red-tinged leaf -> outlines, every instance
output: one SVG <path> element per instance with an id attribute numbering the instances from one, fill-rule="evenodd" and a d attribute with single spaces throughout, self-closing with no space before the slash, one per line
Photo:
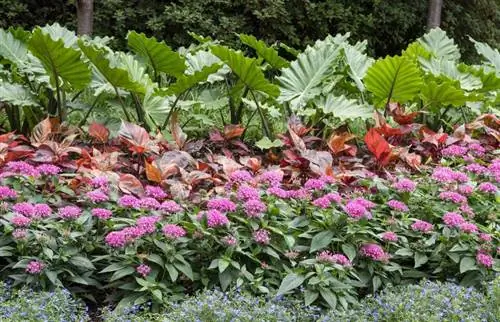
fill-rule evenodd
<path id="1" fill-rule="evenodd" d="M 234 157 L 233 153 L 230 149 L 226 148 L 222 148 L 221 150 L 225 157 L 230 158 L 228 159 L 233 159 Z"/>
<path id="2" fill-rule="evenodd" d="M 52 123 L 50 119 L 51 118 L 46 118 L 35 126 L 32 131 L 31 137 L 30 141 L 33 146 L 38 146 L 48 141 L 52 132 Z"/>
<path id="3" fill-rule="evenodd" d="M 376 128 L 377 132 L 386 137 L 399 136 L 404 135 L 400 128 L 393 128 L 390 126 L 386 124 L 384 124 L 380 127 Z"/>
<path id="4" fill-rule="evenodd" d="M 335 154 L 348 150 L 351 146 L 345 143 L 355 138 L 356 136 L 352 134 L 347 132 L 342 132 L 344 133 L 338 134 L 333 133 L 329 140 L 328 139 L 327 144 L 332 152 Z"/>
<path id="5" fill-rule="evenodd" d="M 170 180 L 166 182 L 169 184 L 169 191 L 171 196 L 175 199 L 177 199 L 184 200 L 188 198 L 190 194 L 190 190 L 188 186 L 176 180 Z"/>
<path id="6" fill-rule="evenodd" d="M 225 141 L 224 137 L 222 135 L 218 130 L 215 130 L 210 132 L 209 137 L 210 141 L 214 143 L 223 142 Z"/>
<path id="7" fill-rule="evenodd" d="M 238 124 L 232 124 L 230 125 L 226 125 L 224 128 L 224 137 L 226 140 L 230 140 L 236 138 L 241 137 L 241 136 L 245 130 L 245 129 L 242 125 Z"/>
<path id="8" fill-rule="evenodd" d="M 333 160 L 332 156 L 330 152 L 326 151 L 307 150 L 301 153 L 302 157 L 308 160 L 311 171 L 319 175 L 326 175 L 329 170 L 332 166 Z"/>
<path id="9" fill-rule="evenodd" d="M 376 129 L 372 128 L 366 134 L 364 139 L 366 144 L 369 151 L 373 153 L 378 161 L 384 160 L 391 153 L 391 149 L 389 143 L 380 135 Z"/>
<path id="10" fill-rule="evenodd" d="M 288 122 L 288 128 L 300 137 L 301 137 L 307 134 L 311 129 L 312 128 L 309 128 L 305 127 L 299 118 L 295 116 L 291 116 Z"/>
<path id="11" fill-rule="evenodd" d="M 120 139 L 126 143 L 131 151 L 136 153 L 141 154 L 148 152 L 158 153 L 159 149 L 156 143 L 151 140 L 149 135 L 145 129 L 135 124 L 130 123 L 123 121 L 122 122 L 119 132 Z"/>
<path id="12" fill-rule="evenodd" d="M 218 164 L 222 165 L 222 168 L 225 175 L 229 177 L 231 173 L 242 168 L 242 165 L 241 165 L 234 160 L 226 157 L 225 156 L 217 155 L 219 156 L 215 156 L 215 160 Z"/>
<path id="13" fill-rule="evenodd" d="M 304 151 L 306 150 L 306 146 L 304 142 L 301 138 L 293 129 L 290 125 L 288 125 L 288 129 L 290 137 L 293 143 L 293 145 L 296 149 L 300 151 Z"/>
<path id="14" fill-rule="evenodd" d="M 162 174 L 161 170 L 157 168 L 152 164 L 148 162 L 145 163 L 145 168 L 146 176 L 148 180 L 157 183 L 161 183 L 162 181 Z"/>
<path id="15" fill-rule="evenodd" d="M 421 156 L 415 153 L 411 153 L 406 149 L 405 149 L 399 154 L 400 158 L 404 161 L 412 168 L 418 170 L 420 170 L 421 163 L 422 161 Z"/>
<path id="16" fill-rule="evenodd" d="M 411 112 L 413 113 L 405 114 L 393 115 L 393 117 L 394 121 L 401 125 L 407 125 L 413 123 L 415 118 L 419 113 L 420 112 Z"/>
<path id="17" fill-rule="evenodd" d="M 426 127 L 422 127 L 420 130 L 421 135 L 423 136 L 422 143 L 428 142 L 436 147 L 446 142 L 448 135 L 449 134 L 443 133 L 442 134 L 442 129 L 437 133 L 431 130 Z"/>
<path id="18" fill-rule="evenodd" d="M 156 161 L 156 166 L 164 172 L 163 168 L 173 165 L 177 166 L 177 167 L 185 169 L 189 168 L 196 169 L 198 165 L 196 160 L 188 153 L 184 151 L 168 151 L 163 154 L 161 158 Z"/>
<path id="19" fill-rule="evenodd" d="M 244 151 L 240 151 L 243 153 L 249 153 L 250 151 L 250 150 L 246 144 L 243 141 L 239 140 L 234 140 L 230 143 L 233 145 L 239 148 Z"/>
<path id="20" fill-rule="evenodd" d="M 203 147 L 205 142 L 205 140 L 198 140 L 194 141 L 191 141 L 187 142 L 184 148 L 185 151 L 191 154 L 199 152 Z"/>
<path id="21" fill-rule="evenodd" d="M 14 132 L 9 132 L 1 135 L 0 136 L 0 143 L 9 143 L 16 138 Z"/>
<path id="22" fill-rule="evenodd" d="M 171 117 L 170 122 L 170 130 L 172 137 L 173 137 L 178 149 L 183 149 L 186 141 L 187 139 L 187 135 L 183 132 L 178 120 L 178 113 L 174 112 Z"/>
<path id="23" fill-rule="evenodd" d="M 239 159 L 240 163 L 247 167 L 251 169 L 254 173 L 259 171 L 262 165 L 262 163 L 260 159 L 254 157 L 250 157 L 246 156 Z"/>
<path id="24" fill-rule="evenodd" d="M 188 173 L 186 171 L 182 172 L 182 176 L 184 181 L 188 184 L 192 186 L 196 186 L 202 182 L 207 181 L 212 181 L 212 176 L 209 174 L 204 172 L 198 171 L 195 170 Z"/>
<path id="25" fill-rule="evenodd" d="M 144 188 L 142 184 L 134 175 L 130 174 L 122 174 L 120 177 L 118 186 L 123 193 L 128 194 L 133 194 L 139 196 L 145 195 L 144 194 Z"/>
<path id="26" fill-rule="evenodd" d="M 110 132 L 109 131 L 103 124 L 99 124 L 99 123 L 94 122 L 89 125 L 88 132 L 91 137 L 102 143 L 106 143 L 108 141 Z"/>

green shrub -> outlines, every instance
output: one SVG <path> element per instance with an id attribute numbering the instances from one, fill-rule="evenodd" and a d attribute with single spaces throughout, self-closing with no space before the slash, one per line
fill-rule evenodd
<path id="1" fill-rule="evenodd" d="M 333 311 L 323 317 L 321 321 L 412 321 L 499 321 L 500 313 L 499 307 L 500 277 L 489 285 L 486 295 L 471 287 L 467 288 L 448 282 L 447 283 L 424 281 L 417 285 L 410 285 L 402 287 L 389 287 L 375 296 L 369 296 L 354 309 L 347 311 Z"/>

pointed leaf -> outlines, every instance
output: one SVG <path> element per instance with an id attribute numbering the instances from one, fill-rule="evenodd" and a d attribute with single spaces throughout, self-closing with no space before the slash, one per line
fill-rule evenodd
<path id="1" fill-rule="evenodd" d="M 374 59 L 368 56 L 364 53 L 358 50 L 353 46 L 346 44 L 343 48 L 344 52 L 344 56 L 347 64 L 349 68 L 348 74 L 355 83 L 357 87 L 361 92 L 365 92 L 365 87 L 362 81 L 369 67 L 374 63 Z"/>
<path id="2" fill-rule="evenodd" d="M 305 279 L 304 275 L 300 275 L 295 273 L 290 273 L 283 279 L 281 284 L 278 290 L 277 295 L 278 296 L 282 295 L 300 286 L 301 286 Z"/>
<path id="3" fill-rule="evenodd" d="M 460 57 L 460 51 L 458 47 L 451 38 L 448 37 L 445 31 L 444 31 L 438 27 L 433 29 L 417 40 L 421 45 L 436 58 L 442 58 L 448 60 L 457 61 Z"/>
<path id="4" fill-rule="evenodd" d="M 384 159 L 389 153 L 390 155 L 391 149 L 389 143 L 380 135 L 376 129 L 372 128 L 367 133 L 365 137 L 365 142 L 368 148 L 375 156 L 379 161 Z"/>
<path id="5" fill-rule="evenodd" d="M 0 56 L 14 64 L 19 67 L 24 64 L 27 60 L 27 56 L 28 50 L 26 44 L 20 40 L 15 38 L 10 32 L 0 29 Z"/>
<path id="6" fill-rule="evenodd" d="M 239 37 L 242 42 L 255 50 L 259 57 L 261 57 L 275 69 L 280 69 L 289 66 L 289 62 L 283 58 L 278 55 L 278 51 L 273 48 L 266 45 L 266 43 L 261 40 L 257 40 L 254 36 L 250 35 L 240 34 Z"/>
<path id="7" fill-rule="evenodd" d="M 467 100 L 463 90 L 454 86 L 451 82 L 444 82 L 438 85 L 435 81 L 427 81 L 423 87 L 420 95 L 422 99 L 430 108 L 434 110 L 438 110 L 442 107 L 447 107 L 445 106 L 451 105 L 456 107 L 463 106 Z"/>
<path id="8" fill-rule="evenodd" d="M 39 106 L 34 95 L 29 91 L 29 89 L 19 84 L 10 83 L 6 82 L 0 82 L 0 101 L 8 103 L 15 106 L 22 106 L 20 107 L 29 106 Z"/>
<path id="9" fill-rule="evenodd" d="M 333 231 L 328 230 L 327 231 L 323 231 L 317 234 L 312 238 L 311 245 L 309 252 L 312 253 L 323 248 L 327 247 L 330 243 L 334 235 Z"/>
<path id="10" fill-rule="evenodd" d="M 496 47 L 495 49 L 489 46 L 488 44 L 481 42 L 476 41 L 470 37 L 469 36 L 470 42 L 471 40 L 474 44 L 477 52 L 485 58 L 487 63 L 492 66 L 496 70 L 496 74 L 500 76 L 500 53 L 498 49 Z"/>
<path id="11" fill-rule="evenodd" d="M 203 67 L 202 71 L 196 71 L 191 75 L 183 75 L 177 78 L 177 81 L 169 87 L 167 91 L 165 91 L 165 95 L 179 95 L 185 92 L 200 83 L 205 82 L 210 75 L 215 73 L 221 68 L 222 64 L 212 64 L 214 65 Z"/>
<path id="12" fill-rule="evenodd" d="M 331 94 L 326 97 L 322 97 L 316 101 L 317 106 L 326 114 L 331 114 L 335 117 L 341 119 L 342 121 L 347 120 L 352 120 L 357 118 L 366 119 L 371 118 L 373 114 L 373 108 L 365 104 L 359 103 L 357 100 L 348 98 L 343 95 L 337 96 Z"/>

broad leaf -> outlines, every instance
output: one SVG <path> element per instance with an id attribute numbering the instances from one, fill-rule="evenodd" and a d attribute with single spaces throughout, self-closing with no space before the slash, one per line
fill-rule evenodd
<path id="1" fill-rule="evenodd" d="M 314 236 L 311 242 L 311 246 L 309 252 L 312 253 L 323 248 L 327 247 L 330 243 L 334 235 L 333 231 L 327 230 L 319 233 Z"/>
<path id="2" fill-rule="evenodd" d="M 451 38 L 448 37 L 445 31 L 444 31 L 438 27 L 433 29 L 417 40 L 428 52 L 429 52 L 435 57 L 441 59 L 456 61 L 460 58 L 460 52 L 458 47 Z"/>
<path id="3" fill-rule="evenodd" d="M 289 66 L 289 62 L 283 58 L 278 55 L 278 51 L 273 48 L 266 45 L 266 43 L 261 40 L 257 40 L 254 36 L 250 35 L 240 34 L 239 37 L 242 42 L 256 51 L 257 55 L 265 60 L 270 65 L 275 69 L 280 69 Z"/>
<path id="4" fill-rule="evenodd" d="M 476 270 L 479 268 L 476 265 L 475 259 L 471 257 L 464 257 L 460 262 L 460 272 L 461 274 L 467 271 Z"/>
<path id="5" fill-rule="evenodd" d="M 36 98 L 27 88 L 21 85 L 17 84 L 13 84 L 5 82 L 0 82 L 0 101 L 6 102 L 12 105 L 17 106 L 38 106 L 39 104 L 37 103 Z"/>
<path id="6" fill-rule="evenodd" d="M 467 100 L 467 98 L 464 94 L 463 90 L 457 88 L 450 82 L 444 82 L 438 85 L 435 81 L 430 80 L 425 83 L 423 87 L 420 95 L 426 106 L 428 106 L 432 110 L 438 110 L 442 107 L 447 107 L 445 106 L 451 105 L 456 107 L 463 106 Z"/>
<path id="7" fill-rule="evenodd" d="M 372 128 L 367 133 L 365 137 L 365 142 L 369 151 L 373 153 L 378 161 L 382 163 L 382 164 L 386 163 L 391 152 L 391 148 L 388 142 L 380 135 L 376 129 Z"/>
<path id="8" fill-rule="evenodd" d="M 340 47 L 323 41 L 322 44 L 315 47 L 309 47 L 297 57 L 297 60 L 293 61 L 289 67 L 282 70 L 282 75 L 279 77 L 281 94 L 278 99 L 279 102 L 290 102 L 292 110 L 300 109 L 322 92 L 321 84 L 325 77 L 333 72 L 334 66 L 340 52 Z"/>
<path id="9" fill-rule="evenodd" d="M 496 74 L 500 76 L 500 53 L 498 49 L 490 47 L 488 44 L 481 42 L 476 41 L 470 37 L 469 36 L 470 42 L 471 40 L 474 44 L 477 52 L 485 58 L 487 63 L 492 66 L 496 70 Z"/>
<path id="10" fill-rule="evenodd" d="M 301 286 L 305 279 L 304 275 L 300 275 L 295 273 L 290 273 L 283 279 L 281 284 L 278 290 L 277 295 L 278 296 L 282 295 L 300 286 Z"/>
<path id="11" fill-rule="evenodd" d="M 10 32 L 0 29 L 0 56 L 9 61 L 17 66 L 21 66 L 26 62 L 28 50 L 26 44 L 19 40 L 14 37 Z"/>
<path id="12" fill-rule="evenodd" d="M 77 37 L 74 31 L 70 31 L 70 30 L 64 27 L 63 27 L 57 23 L 55 23 L 51 25 L 47 25 L 40 28 L 43 32 L 51 36 L 52 39 L 61 39 L 64 43 L 65 47 L 74 47 L 76 48 L 78 38 Z"/>
<path id="13" fill-rule="evenodd" d="M 367 90 L 373 93 L 375 105 L 379 106 L 383 106 L 391 101 L 396 101 L 401 103 L 405 103 L 415 97 L 420 90 L 423 83 L 418 67 L 412 61 L 407 58 L 399 56 L 388 57 L 375 62 L 369 69 L 364 79 Z"/>
<path id="14" fill-rule="evenodd" d="M 49 76 L 51 85 L 55 87 L 62 87 L 66 89 L 80 90 L 85 88 L 90 83 L 91 77 L 91 73 L 88 65 L 81 60 L 81 52 L 76 49 L 66 47 L 63 39 L 54 39 L 48 34 L 44 33 L 41 28 L 36 28 L 33 33 L 31 38 L 28 44 L 28 48 L 34 56 L 40 60 L 46 72 Z"/>
<path id="15" fill-rule="evenodd" d="M 73 256 L 69 261 L 70 263 L 79 268 L 83 268 L 89 270 L 95 270 L 95 267 L 89 259 L 85 257 L 81 256 Z"/>
<path id="16" fill-rule="evenodd" d="M 146 117 L 146 121 L 150 126 L 152 128 L 158 127 L 164 123 L 170 109 L 172 103 L 170 98 L 158 95 L 155 95 L 152 91 L 148 90 L 143 100 L 142 107 Z"/>
<path id="17" fill-rule="evenodd" d="M 127 34 L 128 45 L 133 51 L 147 62 L 147 64 L 151 66 L 153 70 L 155 78 L 157 77 L 159 72 L 176 77 L 177 77 L 183 74 L 186 68 L 185 61 L 178 53 L 174 51 L 162 41 L 160 42 L 153 37 L 149 38 L 142 33 L 138 33 L 134 31 L 129 31 L 128 36 Z"/>
<path id="18" fill-rule="evenodd" d="M 170 95 L 179 95 L 183 93 L 202 82 L 206 81 L 209 76 L 214 73 L 221 68 L 221 64 L 214 64 L 214 65 L 203 67 L 202 71 L 197 71 L 192 75 L 183 75 L 177 78 L 177 81 L 168 88 L 163 94 Z"/>
<path id="19" fill-rule="evenodd" d="M 365 92 L 365 87 L 362 81 L 369 67 L 374 63 L 374 59 L 368 56 L 364 53 L 358 50 L 353 46 L 346 44 L 343 49 L 344 51 L 344 57 L 349 68 L 348 74 L 355 83 L 357 87 L 361 92 Z"/>
<path id="20" fill-rule="evenodd" d="M 238 76 L 240 81 L 244 83 L 249 89 L 265 93 L 272 97 L 277 97 L 279 94 L 279 88 L 267 80 L 259 66 L 259 62 L 257 59 L 246 57 L 241 52 L 230 49 L 224 46 L 212 46 L 211 49 L 212 53 L 220 59 Z"/>
<path id="21" fill-rule="evenodd" d="M 457 64 L 455 62 L 446 60 L 432 58 L 431 60 L 420 59 L 419 61 L 422 67 L 425 71 L 429 72 L 435 76 L 443 75 L 453 80 L 459 81 L 462 89 L 470 91 L 482 88 L 481 80 L 470 73 L 460 71 Z"/>
<path id="22" fill-rule="evenodd" d="M 317 99 L 316 105 L 326 114 L 330 114 L 337 118 L 341 119 L 342 121 L 346 120 L 350 120 L 358 118 L 367 119 L 372 117 L 373 113 L 373 108 L 365 104 L 360 103 L 354 99 L 348 99 L 343 95 L 339 96 L 329 95 L 326 98 L 322 97 L 318 100 Z"/>
<path id="23" fill-rule="evenodd" d="M 209 51 L 199 50 L 195 54 L 187 53 L 185 58 L 188 66 L 184 74 L 191 75 L 198 71 L 202 71 L 204 67 L 211 66 L 215 64 L 221 64 L 222 62 L 219 58 L 210 52 Z M 218 71 L 209 75 L 207 79 L 208 82 L 211 83 L 224 80 L 225 79 L 225 75 L 231 72 L 230 68 L 226 65 L 223 65 Z"/>
<path id="24" fill-rule="evenodd" d="M 283 142 L 281 140 L 277 139 L 273 141 L 272 141 L 267 137 L 263 137 L 263 138 L 255 143 L 255 146 L 262 150 L 266 150 L 268 149 L 275 148 L 283 146 Z"/>

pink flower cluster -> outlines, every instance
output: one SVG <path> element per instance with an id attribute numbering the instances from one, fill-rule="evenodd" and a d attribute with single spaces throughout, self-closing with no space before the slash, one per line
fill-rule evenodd
<path id="1" fill-rule="evenodd" d="M 107 189 L 109 184 L 109 179 L 105 176 L 99 176 L 91 179 L 91 185 L 95 188 Z"/>
<path id="2" fill-rule="evenodd" d="M 235 183 L 240 184 L 252 181 L 253 177 L 252 176 L 248 171 L 244 170 L 237 170 L 232 173 L 231 172 L 230 178 L 231 182 Z"/>
<path id="3" fill-rule="evenodd" d="M 305 182 L 304 187 L 305 189 L 310 190 L 323 190 L 326 186 L 326 182 L 320 179 L 309 179 Z"/>
<path id="4" fill-rule="evenodd" d="M 406 212 L 410 210 L 409 209 L 406 204 L 400 201 L 396 200 L 389 200 L 387 203 L 388 206 L 394 210 L 402 212 Z"/>
<path id="5" fill-rule="evenodd" d="M 19 215 L 25 216 L 29 218 L 39 219 L 40 218 L 45 218 L 49 217 L 52 213 L 52 209 L 46 204 L 33 204 L 26 202 L 22 202 L 13 205 L 12 208 L 13 212 Z"/>
<path id="6" fill-rule="evenodd" d="M 180 226 L 175 224 L 166 224 L 162 229 L 162 231 L 167 238 L 170 239 L 174 240 L 185 236 L 186 235 L 186 231 Z"/>
<path id="7" fill-rule="evenodd" d="M 177 213 L 182 211 L 183 209 L 179 204 L 174 201 L 170 200 L 169 200 L 162 202 L 160 209 L 165 212 L 168 213 Z"/>
<path id="8" fill-rule="evenodd" d="M 237 207 L 235 203 L 230 200 L 226 198 L 217 198 L 215 199 L 210 199 L 207 203 L 207 208 L 211 210 L 217 210 L 223 212 L 232 212 L 236 211 Z"/>
<path id="9" fill-rule="evenodd" d="M 234 236 L 230 235 L 228 235 L 222 238 L 222 243 L 226 245 L 231 247 L 236 245 L 237 244 L 237 240 Z"/>
<path id="10" fill-rule="evenodd" d="M 148 185 L 145 189 L 145 192 L 148 197 L 150 197 L 154 198 L 158 200 L 162 200 L 166 198 L 167 198 L 167 194 L 161 187 Z"/>
<path id="11" fill-rule="evenodd" d="M 219 211 L 214 209 L 203 212 L 202 212 L 197 216 L 198 220 L 203 220 L 201 219 L 206 218 L 207 222 L 207 226 L 211 228 L 215 228 L 223 226 L 225 226 L 229 224 L 229 220 L 226 215 L 225 215 Z"/>
<path id="12" fill-rule="evenodd" d="M 465 222 L 461 224 L 460 223 L 459 227 L 462 232 L 470 234 L 472 233 L 476 233 L 478 232 L 478 228 L 475 224 L 467 222 Z"/>
<path id="13" fill-rule="evenodd" d="M 260 199 L 260 195 L 258 190 L 252 187 L 244 185 L 243 185 L 238 188 L 237 193 L 237 198 L 242 201 L 247 201 L 253 199 Z"/>
<path id="14" fill-rule="evenodd" d="M 389 241 L 394 242 L 398 241 L 398 237 L 397 234 L 391 231 L 386 231 L 388 232 L 384 232 L 381 237 L 385 241 Z"/>
<path id="15" fill-rule="evenodd" d="M 356 199 L 348 201 L 345 207 L 344 208 L 345 212 L 352 218 L 358 220 L 362 218 L 372 219 L 372 215 L 369 210 L 370 209 L 376 206 L 374 203 L 363 198 L 356 198 Z"/>
<path id="16" fill-rule="evenodd" d="M 261 216 L 261 214 L 265 212 L 267 209 L 266 205 L 262 202 L 260 200 L 252 199 L 253 200 L 249 200 L 244 203 L 243 207 L 247 216 L 248 217 L 253 218 Z"/>
<path id="17" fill-rule="evenodd" d="M 473 193 L 474 189 L 474 187 L 470 185 L 466 184 L 465 184 L 458 186 L 458 191 L 459 193 L 464 195 L 467 196 Z"/>
<path id="18" fill-rule="evenodd" d="M 444 223 L 448 226 L 453 227 L 457 227 L 464 223 L 465 223 L 465 219 L 459 214 L 455 212 L 448 212 L 442 218 Z"/>
<path id="19" fill-rule="evenodd" d="M 161 218 L 162 217 L 154 215 L 152 216 L 147 216 L 141 217 L 136 220 L 136 225 L 146 233 L 152 233 L 156 231 L 156 226 L 157 222 L 159 222 Z"/>
<path id="20" fill-rule="evenodd" d="M 476 261 L 478 264 L 487 268 L 491 268 L 493 266 L 494 262 L 494 260 L 492 256 L 488 254 L 484 251 L 483 250 L 479 250 L 476 255 Z"/>
<path id="21" fill-rule="evenodd" d="M 413 192 L 416 188 L 416 183 L 411 180 L 406 178 L 402 178 L 395 182 L 393 186 L 398 192 Z"/>
<path id="22" fill-rule="evenodd" d="M 441 200 L 450 201 L 454 203 L 460 204 L 467 203 L 467 198 L 464 196 L 456 192 L 450 191 L 444 191 L 439 194 L 439 197 Z"/>
<path id="23" fill-rule="evenodd" d="M 268 231 L 264 229 L 260 229 L 256 231 L 254 231 L 253 236 L 254 241 L 259 244 L 263 245 L 267 245 L 269 244 L 271 239 L 269 231 Z"/>
<path id="24" fill-rule="evenodd" d="M 335 264 L 339 264 L 339 265 L 348 267 L 353 265 L 352 264 L 351 262 L 345 255 L 341 254 L 334 254 L 331 252 L 327 250 L 326 250 L 319 253 L 316 258 L 317 261 L 322 263 Z"/>
<path id="25" fill-rule="evenodd" d="M 312 204 L 317 207 L 325 209 L 331 206 L 331 202 L 327 197 L 323 196 L 323 197 L 318 198 L 314 200 L 313 200 Z"/>
<path id="26" fill-rule="evenodd" d="M 39 274 L 42 272 L 45 267 L 45 265 L 43 262 L 35 260 L 33 260 L 28 263 L 25 269 L 25 271 L 26 273 L 34 275 Z"/>
<path id="27" fill-rule="evenodd" d="M 280 185 L 283 179 L 284 175 L 283 171 L 279 170 L 272 170 L 262 173 L 258 178 L 258 182 L 267 184 L 271 187 L 276 187 Z"/>
<path id="28" fill-rule="evenodd" d="M 0 200 L 7 199 L 12 199 L 17 197 L 17 192 L 14 190 L 6 186 L 0 186 Z"/>
<path id="29" fill-rule="evenodd" d="M 445 157 L 461 157 L 465 155 L 468 151 L 468 148 L 466 147 L 461 146 L 457 145 L 451 145 L 441 150 L 441 154 Z"/>
<path id="30" fill-rule="evenodd" d="M 428 233 L 432 231 L 434 227 L 431 223 L 421 220 L 417 220 L 416 222 L 411 225 L 411 229 L 415 231 L 419 231 L 423 233 Z"/>
<path id="31" fill-rule="evenodd" d="M 143 277 L 145 277 L 150 274 L 151 271 L 151 267 L 145 264 L 140 264 L 140 265 L 136 267 L 136 271 Z"/>
<path id="32" fill-rule="evenodd" d="M 112 211 L 107 209 L 101 208 L 95 208 L 91 210 L 91 214 L 96 217 L 102 220 L 106 220 L 112 217 Z"/>
<path id="33" fill-rule="evenodd" d="M 478 190 L 484 193 L 486 193 L 495 194 L 497 191 L 498 190 L 496 186 L 493 184 L 489 182 L 483 182 L 485 183 L 481 183 L 478 187 Z"/>
<path id="34" fill-rule="evenodd" d="M 61 218 L 66 220 L 75 219 L 81 216 L 82 211 L 79 207 L 75 206 L 66 206 L 62 208 L 60 208 L 58 213 Z"/>
<path id="35" fill-rule="evenodd" d="M 59 173 L 63 170 L 59 167 L 51 164 L 40 164 L 36 169 L 39 174 L 47 176 L 60 174 Z"/>
<path id="36" fill-rule="evenodd" d="M 9 162 L 8 162 L 6 167 L 8 171 L 19 174 L 27 176 L 38 177 L 40 174 L 36 168 L 26 162 L 22 161 L 11 161 Z"/>
<path id="37" fill-rule="evenodd" d="M 488 169 L 485 167 L 476 163 L 473 163 L 466 166 L 465 165 L 465 169 L 469 172 L 476 174 L 483 174 L 487 173 Z"/>
<path id="38" fill-rule="evenodd" d="M 360 254 L 365 257 L 371 258 L 373 260 L 377 261 L 386 262 L 390 259 L 390 255 L 385 252 L 383 248 L 379 245 L 375 244 L 365 244 L 361 246 L 360 250 Z"/>
<path id="39" fill-rule="evenodd" d="M 99 189 L 96 190 L 90 191 L 86 193 L 87 199 L 88 197 L 91 202 L 96 203 L 105 202 L 109 200 L 109 196 L 106 193 Z"/>
<path id="40" fill-rule="evenodd" d="M 461 182 L 466 182 L 469 180 L 466 174 L 461 172 L 455 171 L 454 172 L 451 168 L 445 167 L 436 167 L 433 172 L 433 173 L 431 177 L 435 180 L 442 183 Z"/>
<path id="41" fill-rule="evenodd" d="M 477 143 L 472 143 L 468 145 L 469 151 L 476 155 L 477 156 L 483 156 L 486 151 L 486 150 L 481 144 Z"/>

